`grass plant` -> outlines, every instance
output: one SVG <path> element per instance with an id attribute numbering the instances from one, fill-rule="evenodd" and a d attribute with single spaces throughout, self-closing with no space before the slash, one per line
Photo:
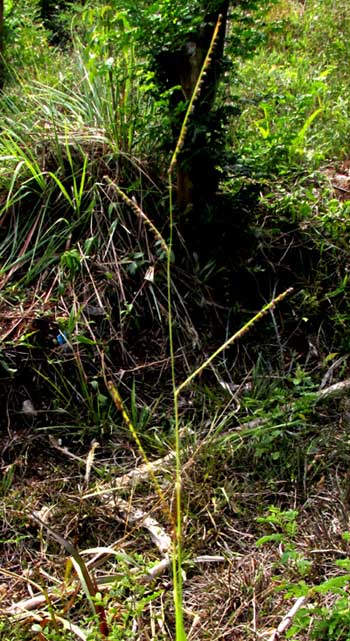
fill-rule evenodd
<path id="1" fill-rule="evenodd" d="M 219 259 L 182 253 L 181 225 L 173 201 L 175 168 L 221 24 L 217 25 L 166 174 L 155 178 L 160 166 L 150 160 L 159 148 L 156 132 L 164 127 L 163 106 L 152 99 L 152 77 L 143 78 L 130 26 L 123 12 L 114 14 L 109 7 L 90 7 L 79 27 L 66 79 L 56 77 L 54 85 L 24 81 L 2 98 L 4 130 L 0 141 L 1 280 L 0 301 L 0 390 L 5 410 L 1 441 L 0 542 L 4 549 L 0 581 L 0 636 L 13 641 L 23 638 L 50 640 L 145 639 L 277 639 L 295 603 L 288 636 L 302 641 L 331 638 L 347 640 L 349 453 L 347 326 L 348 203 L 337 198 L 325 168 L 347 158 L 347 33 L 348 9 L 335 2 L 277 1 L 263 27 L 263 47 L 250 59 L 239 62 L 230 86 L 242 113 L 230 123 L 227 141 L 236 154 L 222 184 L 232 202 L 231 215 L 243 217 L 247 207 L 241 194 L 258 187 L 260 198 L 252 207 L 242 270 L 234 273 L 220 268 Z M 13 604 L 38 598 L 34 611 L 17 614 Z M 242 277 L 244 295 L 231 302 L 229 286 Z M 279 306 L 294 284 L 294 296 Z M 75 89 L 71 84 L 71 67 L 75 68 Z M 27 516 L 34 512 L 41 519 L 36 523 Z M 336 391 L 333 382 L 346 383 Z"/>
<path id="2" fill-rule="evenodd" d="M 183 121 L 176 147 L 173 153 L 168 170 L 169 180 L 169 218 L 170 238 L 167 250 L 168 313 L 168 326 L 173 388 L 176 465 L 175 494 L 175 521 L 172 525 L 174 538 L 173 563 L 174 599 L 175 605 L 176 637 L 177 641 L 182 641 L 187 638 L 184 627 L 183 609 L 182 560 L 183 551 L 182 542 L 182 474 L 181 445 L 178 398 L 182 390 L 225 349 L 248 331 L 251 326 L 276 304 L 282 300 L 292 290 L 289 290 L 272 301 L 239 331 L 230 338 L 199 367 L 178 386 L 176 382 L 176 367 L 174 353 L 172 304 L 171 286 L 172 274 L 173 218 L 173 206 L 172 202 L 173 184 L 173 172 L 176 165 L 178 156 L 184 143 L 187 130 L 187 125 L 201 88 L 202 81 L 210 64 L 212 52 L 216 42 L 221 23 L 220 15 L 213 33 L 212 41 L 199 75 Z M 110 390 L 115 403 L 121 409 L 123 416 L 141 451 L 146 462 L 148 462 L 133 425 L 125 410 L 119 395 L 114 386 L 110 384 Z M 158 491 L 163 503 L 164 498 L 158 485 Z"/>
<path id="3" fill-rule="evenodd" d="M 218 35 L 221 24 L 221 16 L 219 16 L 213 34 L 211 42 L 198 77 L 183 120 L 177 143 L 168 167 L 169 191 L 169 248 L 167 254 L 167 281 L 168 303 L 168 325 L 170 352 L 174 410 L 176 465 L 175 492 L 175 511 L 174 536 L 173 567 L 174 594 L 176 625 L 176 641 L 183 641 L 187 638 L 184 627 L 183 610 L 182 547 L 182 474 L 181 445 L 179 417 L 178 390 L 176 380 L 176 370 L 173 335 L 173 320 L 171 286 L 171 270 L 174 223 L 173 200 L 173 173 L 176 166 L 178 156 L 184 144 L 187 131 L 188 122 L 201 89 L 201 85 L 211 61 L 211 57 Z"/>

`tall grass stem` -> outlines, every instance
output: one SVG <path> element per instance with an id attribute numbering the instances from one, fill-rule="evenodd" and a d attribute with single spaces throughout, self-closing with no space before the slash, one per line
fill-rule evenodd
<path id="1" fill-rule="evenodd" d="M 172 379 L 175 435 L 176 466 L 175 489 L 175 512 L 174 545 L 172 560 L 176 634 L 176 641 L 186 641 L 186 635 L 183 617 L 183 589 L 182 566 L 182 510 L 181 506 L 182 492 L 181 445 L 179 419 L 178 396 L 176 382 L 175 360 L 173 334 L 172 300 L 171 285 L 171 273 L 174 219 L 173 186 L 173 173 L 176 166 L 179 154 L 184 144 L 189 120 L 194 108 L 195 103 L 199 96 L 204 77 L 210 64 L 212 55 L 223 17 L 219 14 L 214 30 L 212 38 L 184 117 L 175 149 L 171 158 L 168 170 L 169 210 L 169 238 L 167 256 L 167 286 L 168 308 L 168 330 L 170 350 L 171 374 Z"/>

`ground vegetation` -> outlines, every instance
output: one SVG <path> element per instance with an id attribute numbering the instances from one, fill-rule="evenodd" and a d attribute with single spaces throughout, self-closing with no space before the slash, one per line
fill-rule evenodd
<path id="1" fill-rule="evenodd" d="M 1 509 L 0 637 L 7 641 L 191 639 L 349 641 L 349 579 L 350 575 L 349 472 L 349 220 L 350 204 L 349 98 L 350 8 L 336 0 L 277 0 L 273 2 L 132 2 L 87 0 L 79 3 L 5 0 L 3 22 L 0 9 L 1 80 L 0 193 L 0 289 Z"/>

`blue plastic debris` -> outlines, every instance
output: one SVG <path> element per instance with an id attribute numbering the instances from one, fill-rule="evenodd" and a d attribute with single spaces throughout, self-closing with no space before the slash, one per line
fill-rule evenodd
<path id="1" fill-rule="evenodd" d="M 67 337 L 65 333 L 60 332 L 56 337 L 56 338 L 58 345 L 62 346 L 63 345 L 67 342 Z"/>

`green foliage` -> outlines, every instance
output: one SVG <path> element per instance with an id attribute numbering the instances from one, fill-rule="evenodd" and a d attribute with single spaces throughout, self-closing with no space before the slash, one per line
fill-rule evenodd
<path id="1" fill-rule="evenodd" d="M 32 641 L 33 637 L 33 633 L 28 626 L 23 626 L 23 624 L 6 621 L 0 621 L 0 634 L 8 641 L 21 641 L 19 640 L 28 641 Z"/>
<path id="2" fill-rule="evenodd" d="M 337 599 L 335 604 L 330 608 L 323 607 L 316 611 L 316 620 L 313 627 L 312 638 L 318 641 L 326 641 L 330 639 L 338 641 L 349 641 L 350 612 L 348 594 L 344 590 L 344 596 Z M 335 591 L 330 588 L 328 592 L 335 593 Z M 348 584 L 348 580 L 342 585 Z"/>
<path id="3" fill-rule="evenodd" d="M 293 540 L 297 532 L 297 524 L 296 520 L 299 512 L 295 510 L 289 510 L 282 512 L 278 507 L 270 506 L 268 513 L 265 517 L 257 517 L 257 522 L 259 523 L 272 525 L 274 529 L 280 530 L 281 537 L 284 537 L 288 540 Z M 256 545 L 261 545 L 264 543 L 275 539 L 269 539 L 268 535 L 257 541 Z"/>
<path id="4" fill-rule="evenodd" d="M 198 33 L 207 22 L 214 30 L 215 22 L 215 16 L 226 4 L 221 0 L 212 0 L 208 3 L 201 0 L 177 0 L 173 2 L 166 0 L 160 0 L 156 2 L 147 2 L 141 3 L 131 0 L 127 3 L 121 3 L 121 9 L 126 7 L 133 23 L 139 30 L 137 36 L 147 54 L 156 59 L 160 52 L 184 50 L 187 42 L 198 38 Z M 241 56 L 252 50 L 258 43 L 260 22 L 271 4 L 277 0 L 271 0 L 267 3 L 260 0 L 241 0 L 231 4 L 232 29 L 229 42 L 231 49 L 240 50 Z"/>
<path id="5" fill-rule="evenodd" d="M 154 124 L 158 105 L 151 103 L 150 96 L 153 86 L 152 74 L 146 72 L 143 64 L 136 55 L 135 29 L 128 20 L 127 12 L 122 10 L 116 11 L 113 6 L 104 5 L 87 9 L 79 19 L 85 30 L 78 45 L 80 54 L 84 80 L 82 90 L 86 97 L 90 94 L 94 103 L 94 107 L 101 115 L 106 133 L 114 140 L 120 152 L 127 154 L 135 153 L 137 145 L 147 137 L 149 120 Z"/>
<path id="6" fill-rule="evenodd" d="M 285 17 L 278 18 L 278 8 L 271 13 L 271 19 L 261 26 L 265 36 L 264 51 L 239 67 L 239 79 L 244 87 L 243 108 L 240 125 L 236 133 L 244 150 L 245 140 L 250 146 L 243 152 L 255 165 L 260 174 L 264 171 L 283 174 L 287 171 L 293 171 L 295 160 L 316 166 L 325 158 L 335 153 L 342 154 L 344 147 L 344 137 L 338 138 L 340 121 L 342 133 L 349 126 L 345 119 L 346 77 L 342 72 L 340 60 L 345 62 L 347 55 L 344 50 L 340 56 L 336 45 L 333 50 L 333 43 L 341 42 L 348 48 L 349 39 L 346 34 L 349 24 L 347 7 L 344 15 L 333 2 L 321 3 L 314 0 L 303 9 L 293 2 L 289 2 L 290 8 Z M 314 47 L 319 47 L 323 42 L 322 57 L 316 56 Z M 283 39 L 276 40 L 275 33 L 283 29 Z M 254 136 L 254 127 L 262 138 Z M 324 52 L 331 44 L 332 52 Z M 329 136 L 330 128 L 333 133 Z"/>
<path id="7" fill-rule="evenodd" d="M 259 547 L 268 543 L 273 544 L 278 544 L 282 550 L 279 561 L 275 564 L 276 569 L 282 567 L 284 572 L 287 567 L 288 574 L 295 580 L 299 580 L 297 585 L 304 584 L 304 579 L 310 573 L 312 566 L 311 561 L 298 551 L 296 545 L 296 537 L 298 530 L 297 521 L 298 511 L 292 509 L 283 511 L 278 507 L 274 506 L 270 506 L 267 513 L 264 517 L 257 517 L 256 521 L 261 524 L 269 525 L 273 532 L 260 537 L 255 543 Z"/>
<path id="8" fill-rule="evenodd" d="M 160 0 L 162 1 L 149 4 L 145 3 L 140 13 L 140 9 L 139 2 L 136 10 L 132 7 L 132 15 L 136 23 L 140 30 L 138 36 L 143 46 L 147 48 L 148 52 L 153 52 L 155 56 L 157 51 L 174 51 L 182 48 L 191 36 L 197 34 L 198 29 L 207 13 L 213 10 L 222 3 L 218 0 L 206 3 L 204 8 L 202 0 L 191 0 L 187 2 L 180 0 L 173 2 L 166 0 Z"/>
<path id="9" fill-rule="evenodd" d="M 346 291 L 348 252 L 343 243 L 349 231 L 348 201 L 332 190 L 327 166 L 336 172 L 342 160 L 348 158 L 348 80 L 343 66 L 348 56 L 349 30 L 348 8 L 340 12 L 338 3 L 313 1 L 304 4 L 290 0 L 276 4 L 260 25 L 265 42 L 250 60 L 241 60 L 231 81 L 231 100 L 242 112 L 230 124 L 231 148 L 235 153 L 231 177 L 223 181 L 222 190 L 238 199 L 244 191 L 260 190 L 260 204 L 247 213 L 242 225 L 251 223 L 250 250 L 250 271 L 257 288 L 264 291 L 268 281 L 272 290 L 274 282 L 286 279 L 299 291 L 300 315 L 306 331 L 313 333 L 321 325 L 325 334 L 332 333 L 333 348 L 347 350 L 349 345 L 348 321 L 349 313 Z M 331 48 L 330 41 L 335 42 L 338 59 L 336 63 L 333 54 L 323 55 L 325 49 Z M 277 273 L 269 268 L 271 264 L 280 264 Z M 285 241 L 289 248 L 285 255 L 282 247 Z M 322 42 L 322 54 L 315 53 Z"/>
<path id="10" fill-rule="evenodd" d="M 16 83 L 19 75 L 34 78 L 35 76 L 43 78 L 47 73 L 48 77 L 54 78 L 54 71 L 59 69 L 61 62 L 61 57 L 59 53 L 55 53 L 51 50 L 49 42 L 49 32 L 45 29 L 41 19 L 40 0 L 5 0 L 4 31 L 5 60 L 9 79 Z"/>
<path id="11" fill-rule="evenodd" d="M 350 610 L 348 606 L 348 594 L 350 559 L 343 559 L 335 562 L 336 574 L 316 584 L 311 583 L 313 562 L 297 550 L 295 539 L 297 532 L 297 522 L 298 512 L 294 510 L 283 511 L 278 507 L 270 506 L 267 515 L 257 518 L 257 522 L 269 526 L 275 531 L 271 534 L 265 535 L 256 542 L 258 546 L 277 543 L 283 550 L 278 561 L 275 566 L 279 573 L 274 577 L 277 591 L 284 590 L 286 598 L 298 598 L 302 596 L 307 598 L 308 603 L 297 611 L 286 634 L 287 638 L 295 640 L 301 632 L 308 632 L 308 638 L 323 641 L 330 639 L 336 639 L 340 641 L 348 641 L 349 635 Z M 332 605 L 326 607 L 318 603 L 318 595 L 328 595 Z"/>

